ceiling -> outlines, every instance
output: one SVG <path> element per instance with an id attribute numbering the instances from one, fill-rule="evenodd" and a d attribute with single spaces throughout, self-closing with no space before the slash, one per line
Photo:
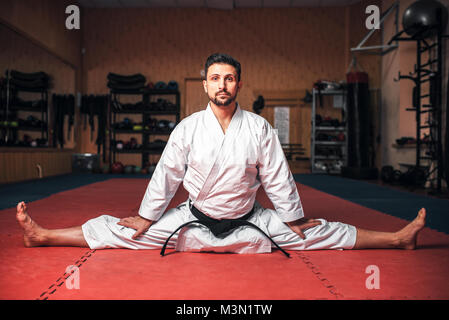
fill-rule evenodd
<path id="1" fill-rule="evenodd" d="M 129 7 L 164 8 L 204 8 L 223 9 L 246 8 L 278 8 L 301 7 L 309 7 L 346 6 L 360 2 L 362 0 L 77 0 L 79 5 L 83 7 L 96 8 L 125 8 Z"/>

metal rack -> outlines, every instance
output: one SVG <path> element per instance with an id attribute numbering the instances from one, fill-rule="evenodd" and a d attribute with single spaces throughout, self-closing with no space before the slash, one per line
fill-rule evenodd
<path id="1" fill-rule="evenodd" d="M 341 167 L 347 165 L 347 132 L 346 109 L 346 90 L 324 90 L 318 91 L 315 87 L 312 91 L 312 123 L 311 146 L 311 169 L 312 173 L 316 173 L 341 174 Z M 321 126 L 316 123 L 317 107 L 317 101 L 319 95 L 328 96 L 342 96 L 342 116 L 341 123 L 345 125 L 333 126 Z M 320 133 L 331 134 L 344 134 L 345 138 L 344 141 L 325 141 L 318 139 Z M 317 153 L 319 149 L 324 150 L 328 150 L 329 154 L 325 155 Z"/>
<path id="2" fill-rule="evenodd" d="M 135 95 L 142 95 L 142 107 L 134 110 L 113 110 L 113 107 L 109 113 L 110 133 L 110 163 L 116 162 L 116 154 L 121 153 L 127 153 L 142 154 L 141 165 L 142 168 L 148 164 L 149 156 L 162 154 L 163 150 L 163 147 L 157 148 L 151 148 L 150 136 L 163 135 L 169 136 L 172 131 L 162 131 L 147 129 L 145 129 L 145 123 L 147 123 L 152 115 L 174 115 L 176 119 L 176 124 L 178 124 L 180 120 L 180 93 L 176 90 L 168 90 L 146 89 L 147 90 L 132 92 L 122 92 L 114 90 L 111 90 L 110 97 L 110 102 L 119 100 L 120 94 Z M 139 130 L 129 130 L 115 129 L 114 125 L 117 121 L 117 114 L 138 114 L 142 116 L 143 129 Z M 116 140 L 118 134 L 129 134 L 131 133 L 142 136 L 142 148 L 138 149 L 132 149 L 128 150 L 122 149 L 120 150 L 115 147 L 112 142 Z M 154 96 L 166 96 L 168 95 L 175 96 L 175 110 L 155 110 L 151 108 L 151 98 Z"/>
<path id="3" fill-rule="evenodd" d="M 6 143 L 8 140 L 17 141 L 18 137 L 18 131 L 40 132 L 42 141 L 45 139 L 48 147 L 49 131 L 48 88 L 43 89 L 41 88 L 17 88 L 8 84 L 4 84 L 1 89 L 0 100 L 1 100 L 0 105 L 3 121 L 1 128 L 1 137 Z M 40 120 L 41 125 L 36 127 L 24 125 L 12 125 L 13 121 L 7 121 L 12 118 L 17 118 L 17 111 L 35 112 L 39 112 L 41 116 L 39 120 Z M 31 105 L 32 103 L 27 100 L 27 106 L 16 104 L 14 99 L 18 97 L 18 92 L 35 93 L 40 95 L 40 100 L 37 101 L 37 105 Z M 10 76 L 9 71 L 6 72 L 7 82 Z"/>
<path id="4" fill-rule="evenodd" d="M 442 63 L 444 58 L 443 53 L 443 39 L 449 37 L 449 35 L 443 35 L 441 29 L 437 26 L 436 35 L 430 39 L 425 39 L 418 33 L 409 37 L 401 37 L 404 31 L 398 33 L 389 41 L 412 41 L 416 42 L 416 51 L 417 61 L 415 65 L 414 72 L 404 76 L 399 73 L 395 81 L 406 79 L 413 81 L 415 85 L 413 92 L 413 107 L 405 109 L 416 113 L 416 149 L 415 168 L 424 169 L 426 172 L 426 180 L 429 184 L 429 186 L 439 192 L 441 191 L 444 167 L 443 162 L 442 127 L 442 95 L 443 85 L 442 76 L 443 72 Z M 430 132 L 427 141 L 423 141 L 424 131 Z M 426 82 L 429 87 L 428 92 L 424 92 Z M 424 99 L 428 99 L 428 103 L 423 102 Z M 422 56 L 427 53 L 427 58 Z"/>

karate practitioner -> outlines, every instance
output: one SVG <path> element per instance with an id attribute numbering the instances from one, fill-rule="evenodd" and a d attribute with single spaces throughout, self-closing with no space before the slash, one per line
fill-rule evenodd
<path id="1" fill-rule="evenodd" d="M 265 119 L 253 113 L 242 110 L 236 101 L 237 95 L 242 86 L 240 63 L 228 55 L 214 54 L 208 58 L 205 67 L 204 89 L 210 101 L 205 110 L 195 113 L 181 121 L 171 134 L 147 188 L 137 216 L 120 219 L 106 215 L 90 220 L 81 226 L 65 229 L 50 230 L 39 226 L 29 217 L 24 201 L 17 205 L 17 219 L 24 231 L 24 243 L 26 247 L 41 246 L 80 246 L 95 249 L 110 248 L 161 249 L 167 241 L 167 247 L 180 251 L 249 253 L 271 252 L 273 247 L 289 250 L 392 248 L 415 249 L 418 232 L 425 226 L 426 209 L 421 209 L 416 218 L 402 229 L 394 233 L 364 230 L 344 223 L 305 218 L 301 202 L 296 185 L 276 133 Z M 216 222 L 225 219 L 239 219 L 250 225 L 241 225 L 216 234 L 204 225 L 190 222 L 199 218 Z M 177 207 L 169 210 L 165 210 L 182 182 L 189 195 L 188 199 Z M 257 190 L 262 186 L 276 210 L 263 208 L 255 199 Z"/>

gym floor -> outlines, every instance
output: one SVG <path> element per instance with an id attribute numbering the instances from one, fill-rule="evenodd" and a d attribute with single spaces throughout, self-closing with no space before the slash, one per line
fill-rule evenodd
<path id="1" fill-rule="evenodd" d="M 81 316 L 109 312 L 115 317 L 136 317 L 136 310 L 116 304 L 117 300 L 155 302 L 144 306 L 145 315 L 161 311 L 165 318 L 172 318 L 163 300 L 175 301 L 171 306 L 197 306 L 215 301 L 252 305 L 277 302 L 330 301 L 332 308 L 280 304 L 289 311 L 288 318 L 300 318 L 311 310 L 314 317 L 370 313 L 375 318 L 386 317 L 372 304 L 361 312 L 346 301 L 406 301 L 420 307 L 419 300 L 449 301 L 449 196 L 447 188 L 440 194 L 429 194 L 427 189 L 406 187 L 377 180 L 357 180 L 335 175 L 313 174 L 311 168 L 327 172 L 339 168 L 357 152 L 350 151 L 350 121 L 356 121 L 370 133 L 357 130 L 358 144 L 369 153 L 371 165 L 379 169 L 386 164 L 396 168 L 420 167 L 441 158 L 431 147 L 444 142 L 444 153 L 449 148 L 448 51 L 435 63 L 439 45 L 426 46 L 425 58 L 417 59 L 418 43 L 392 40 L 406 35 L 403 18 L 416 27 L 424 21 L 431 22 L 430 0 L 419 10 L 406 15 L 406 9 L 419 0 L 170 0 L 56 0 L 0 1 L 0 38 L 3 45 L 0 51 L 0 239 L 0 303 L 13 299 L 14 315 L 27 309 L 14 305 L 17 300 L 69 301 L 73 304 L 57 313 L 53 302 L 33 303 L 33 316 L 38 306 L 47 306 L 46 315 Z M 16 203 L 26 201 L 30 216 L 43 227 L 54 229 L 73 227 L 104 214 L 121 218 L 136 215 L 151 175 L 142 173 L 155 165 L 174 125 L 185 117 L 203 109 L 210 100 L 203 87 L 205 58 L 214 52 L 227 52 L 242 62 L 242 88 L 237 98 L 242 109 L 255 112 L 285 133 L 292 152 L 287 156 L 302 200 L 305 216 L 343 222 L 365 229 L 394 232 L 408 224 L 424 206 L 427 212 L 426 227 L 420 232 L 416 250 L 389 249 L 290 251 L 290 259 L 277 250 L 264 254 L 195 253 L 170 250 L 162 257 L 159 250 L 93 249 L 76 247 L 24 247 L 23 232 L 16 220 Z M 103 171 L 120 163 L 141 173 L 131 174 L 68 173 L 76 169 L 74 158 L 98 154 Z M 45 72 L 45 95 L 37 101 L 39 92 L 13 92 L 11 88 L 23 86 L 23 74 Z M 353 109 L 349 99 L 341 99 L 340 83 L 357 84 L 357 96 L 364 99 Z M 427 64 L 432 72 L 427 73 L 429 85 L 416 86 L 402 75 L 415 73 Z M 85 309 L 78 307 L 78 300 L 113 300 L 108 306 Z M 187 192 L 181 186 L 167 208 L 172 208 L 187 199 Z M 274 207 L 261 187 L 256 198 L 266 208 Z M 385 18 L 380 27 L 366 24 L 375 19 L 377 10 Z M 113 79 L 138 78 L 115 87 Z M 421 308 L 428 318 L 436 305 Z M 401 315 L 412 306 L 399 303 Z M 416 153 L 425 155 L 426 163 L 417 161 Z M 340 313 L 334 302 L 345 305 Z M 380 44 L 385 50 L 369 50 Z M 438 0 L 447 8 L 448 0 Z M 148 95 L 141 95 L 142 84 Z M 425 139 L 418 144 L 414 136 Z M 38 87 L 31 81 L 31 91 Z"/>
<path id="2" fill-rule="evenodd" d="M 346 222 L 363 228 L 387 231 L 397 230 L 413 219 L 420 208 L 425 207 L 428 213 L 427 226 L 419 235 L 417 250 L 361 250 L 292 252 L 292 258 L 288 259 L 278 251 L 268 254 L 251 255 L 182 253 L 170 251 L 165 257 L 161 257 L 158 250 L 146 250 L 138 251 L 122 249 L 92 250 L 85 248 L 50 247 L 24 248 L 21 230 L 15 220 L 15 204 L 22 200 L 27 202 L 30 214 L 37 223 L 49 228 L 63 228 L 78 225 L 101 214 L 123 217 L 136 213 L 149 177 L 141 175 L 72 174 L 1 186 L 0 191 L 0 259 L 0 299 L 37 299 L 42 300 L 81 299 L 181 300 L 185 299 L 232 300 L 296 300 L 300 299 L 349 300 L 369 299 L 380 300 L 448 300 L 449 296 L 447 266 L 449 262 L 449 226 L 447 212 L 449 201 L 389 188 L 371 183 L 334 176 L 303 174 L 295 176 L 307 217 L 321 217 L 329 220 Z M 168 207 L 173 207 L 186 199 L 187 192 L 181 187 Z M 261 188 L 256 198 L 266 207 L 273 207 Z M 370 268 L 378 268 L 379 282 L 370 284 Z M 77 266 L 78 289 L 72 279 L 70 266 Z M 215 270 L 222 270 L 218 275 Z"/>

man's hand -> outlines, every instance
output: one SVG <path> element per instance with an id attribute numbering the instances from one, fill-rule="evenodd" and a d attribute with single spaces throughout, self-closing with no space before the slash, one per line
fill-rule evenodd
<path id="1" fill-rule="evenodd" d="M 287 225 L 304 240 L 305 238 L 303 231 L 321 224 L 321 221 L 314 219 L 308 219 L 302 218 L 291 222 L 287 222 Z"/>
<path id="2" fill-rule="evenodd" d="M 121 219 L 117 224 L 123 226 L 136 230 L 136 232 L 132 237 L 134 240 L 138 238 L 142 233 L 146 232 L 153 223 L 154 221 L 143 218 L 140 216 L 136 216 L 132 217 L 129 217 Z"/>

